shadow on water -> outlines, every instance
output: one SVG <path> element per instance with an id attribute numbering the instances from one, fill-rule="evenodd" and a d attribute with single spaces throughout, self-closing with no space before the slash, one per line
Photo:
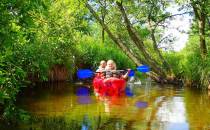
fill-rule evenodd
<path id="1" fill-rule="evenodd" d="M 128 84 L 125 92 L 125 96 L 102 97 L 94 95 L 93 91 L 89 85 L 78 85 L 66 83 L 41 84 L 32 88 L 26 88 L 19 96 L 17 103 L 18 106 L 29 112 L 32 116 L 31 120 L 27 124 L 5 125 L 8 123 L 0 124 L 0 129 L 5 130 L 154 130 L 186 130 L 209 129 L 210 119 L 209 121 L 210 113 L 210 96 L 206 93 L 192 90 L 187 88 L 177 87 L 167 85 L 161 86 L 150 82 L 142 81 L 142 84 Z"/>

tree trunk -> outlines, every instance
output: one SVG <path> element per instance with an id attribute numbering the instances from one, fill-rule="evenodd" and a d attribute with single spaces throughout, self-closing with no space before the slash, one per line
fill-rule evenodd
<path id="1" fill-rule="evenodd" d="M 155 36 L 155 31 L 156 30 L 152 29 L 150 19 L 149 21 L 149 27 L 151 32 L 151 36 L 153 43 L 153 48 L 158 55 L 162 63 L 163 64 L 161 65 L 166 67 L 166 69 L 171 76 L 173 74 L 172 69 L 168 63 L 162 55 L 159 49 L 158 50 L 157 42 Z"/>
<path id="2" fill-rule="evenodd" d="M 148 52 L 145 49 L 145 47 L 142 40 L 139 37 L 135 31 L 132 27 L 128 18 L 122 5 L 122 3 L 117 2 L 117 4 L 122 14 L 123 18 L 124 18 L 128 33 L 129 33 L 129 35 L 135 44 L 139 49 L 142 53 L 145 58 L 147 59 L 149 64 L 153 70 L 157 73 L 163 78 L 167 77 L 166 76 L 166 74 L 161 68 L 160 70 L 159 66 L 156 65 L 160 64 L 154 59 L 152 59 Z"/>
<path id="3" fill-rule="evenodd" d="M 105 36 L 105 32 L 103 26 L 102 28 L 101 36 L 102 38 L 102 43 L 104 43 Z M 104 24 L 105 18 L 105 13 L 102 11 L 101 10 L 102 16 L 102 21 Z"/>
<path id="4" fill-rule="evenodd" d="M 207 55 L 207 49 L 205 37 L 205 17 L 203 16 L 201 16 L 201 20 L 199 20 L 199 30 L 200 44 L 201 54 L 203 57 Z"/>
<path id="5" fill-rule="evenodd" d="M 207 54 L 207 47 L 205 39 L 205 19 L 206 21 L 205 6 L 204 8 L 205 4 L 205 1 L 201 1 L 199 5 L 193 1 L 191 1 L 191 4 L 193 8 L 193 10 L 195 14 L 196 19 L 197 19 L 199 30 L 200 44 L 201 56 L 204 58 Z M 200 7 L 197 7 L 198 6 Z"/>
<path id="6" fill-rule="evenodd" d="M 102 43 L 104 43 L 105 36 L 105 32 L 103 28 L 102 29 L 102 35 L 101 33 L 102 37 Z"/>
<path id="7" fill-rule="evenodd" d="M 122 42 L 121 40 L 113 35 L 109 29 L 105 24 L 99 17 L 96 13 L 88 3 L 86 3 L 86 6 L 96 19 L 101 25 L 104 30 L 106 31 L 109 36 L 122 50 L 129 58 L 131 58 L 132 61 L 137 65 L 141 65 L 141 64 L 137 59 L 129 50 Z"/>
<path id="8" fill-rule="evenodd" d="M 109 29 L 102 21 L 96 13 L 88 3 L 86 3 L 86 6 L 96 19 L 101 25 L 107 33 L 112 40 L 120 47 L 118 48 L 121 48 L 124 53 L 138 66 L 142 65 L 141 64 L 138 59 L 138 58 L 135 57 L 130 51 L 123 43 L 120 39 L 114 36 Z M 153 79 L 157 81 L 159 81 L 159 78 L 157 74 L 153 72 L 148 73 L 148 75 Z"/>
<path id="9" fill-rule="evenodd" d="M 152 60 L 150 56 L 151 55 L 146 54 L 145 48 L 142 41 L 139 39 L 138 39 L 137 35 L 133 30 L 132 32 L 132 28 L 128 28 L 131 29 L 130 33 L 133 34 L 133 37 L 137 37 L 137 39 L 135 39 L 139 42 L 142 42 L 142 46 L 141 44 L 140 47 L 144 53 L 146 55 L 148 55 L 148 57 L 146 56 L 145 57 L 147 61 L 152 69 L 153 70 L 148 73 L 145 73 L 149 76 L 154 80 L 158 82 L 165 83 L 177 84 L 178 83 L 174 77 L 166 77 L 166 74 L 156 65 L 159 65 L 154 63 L 156 62 L 152 62 Z M 142 65 L 141 64 L 141 63 L 137 57 L 128 49 L 120 38 L 115 36 L 109 29 L 108 27 L 99 17 L 90 5 L 86 2 L 86 6 L 95 18 L 100 24 L 106 32 L 110 38 L 114 41 L 114 43 L 118 45 L 119 49 L 120 47 L 124 53 L 138 66 Z M 149 59 L 147 58 L 149 57 Z"/>
<path id="10" fill-rule="evenodd" d="M 105 21 L 106 13 L 106 9 L 107 5 L 106 0 L 99 0 L 98 2 L 100 3 L 101 7 L 101 19 L 104 24 Z M 105 39 L 105 31 L 103 27 L 102 28 L 101 33 L 102 43 L 104 43 Z"/>

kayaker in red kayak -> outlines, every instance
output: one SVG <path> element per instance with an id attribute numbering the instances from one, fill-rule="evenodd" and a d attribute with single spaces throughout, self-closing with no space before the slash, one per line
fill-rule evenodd
<path id="1" fill-rule="evenodd" d="M 96 94 L 98 95 L 105 96 L 119 96 L 124 95 L 124 91 L 126 86 L 126 80 L 130 71 L 129 70 L 125 73 L 127 74 L 122 74 L 122 71 L 116 70 L 116 65 L 114 61 L 112 60 L 108 60 L 107 63 L 107 67 L 106 65 L 105 71 L 97 73 L 97 74 L 94 79 L 93 82 L 94 89 Z"/>
<path id="2" fill-rule="evenodd" d="M 104 60 L 103 59 L 100 63 L 100 64 L 97 70 L 96 71 L 96 77 L 99 77 L 103 79 L 105 78 L 105 73 L 106 61 Z"/>
<path id="3" fill-rule="evenodd" d="M 112 60 L 108 60 L 107 63 L 106 67 L 105 68 L 106 74 L 106 78 L 114 77 L 117 78 L 127 79 L 128 77 L 128 75 L 130 71 L 130 69 L 127 70 L 129 71 L 125 72 L 127 73 L 122 75 L 119 71 L 117 71 L 116 63 Z"/>
<path id="4" fill-rule="evenodd" d="M 97 70 L 95 71 L 97 72 L 101 72 L 105 71 L 106 63 L 106 62 L 107 61 L 103 60 L 99 62 L 101 63 L 100 64 Z"/>

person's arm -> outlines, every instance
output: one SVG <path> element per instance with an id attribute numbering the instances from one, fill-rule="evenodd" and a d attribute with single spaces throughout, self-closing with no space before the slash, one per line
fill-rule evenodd
<path id="1" fill-rule="evenodd" d="M 127 79 L 131 69 L 127 69 L 129 70 L 126 72 L 127 73 L 122 76 L 123 79 Z"/>
<path id="2" fill-rule="evenodd" d="M 100 69 L 97 69 L 96 72 L 100 72 Z"/>

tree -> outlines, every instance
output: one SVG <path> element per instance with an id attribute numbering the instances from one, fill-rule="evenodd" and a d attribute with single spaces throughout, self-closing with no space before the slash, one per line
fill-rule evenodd
<path id="1" fill-rule="evenodd" d="M 208 52 L 207 51 L 207 47 L 205 37 L 207 36 L 205 35 L 206 29 L 206 23 L 209 24 L 208 18 L 209 14 L 209 1 L 207 0 L 190 0 L 190 5 L 192 6 L 195 16 L 196 21 L 197 21 L 199 33 L 200 41 L 200 46 L 201 56 L 204 57 L 206 56 Z"/>
<path id="2" fill-rule="evenodd" d="M 158 76 L 166 80 L 168 75 L 174 75 L 170 66 L 164 58 L 161 53 L 161 51 L 158 47 L 158 42 L 161 42 L 162 39 L 158 33 L 161 31 L 158 27 L 162 25 L 167 18 L 174 17 L 169 13 L 163 11 L 169 4 L 169 2 L 165 2 L 156 0 L 151 2 L 152 1 L 122 1 L 116 0 L 118 1 L 107 1 L 107 6 L 106 10 L 107 14 L 106 16 L 107 18 L 105 22 L 100 18 L 99 13 L 97 13 L 97 9 L 100 8 L 100 4 L 97 3 L 97 1 L 86 2 L 87 7 L 91 13 L 104 29 L 112 40 L 134 61 L 137 65 L 146 64 L 150 65 L 153 71 L 152 75 L 157 78 L 154 79 L 159 79 Z"/>

